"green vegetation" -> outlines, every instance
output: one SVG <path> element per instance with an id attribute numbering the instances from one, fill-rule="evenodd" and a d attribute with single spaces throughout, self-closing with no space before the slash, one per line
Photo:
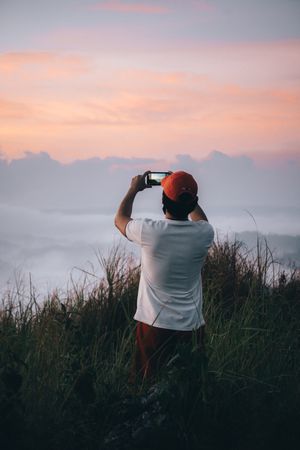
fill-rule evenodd
<path id="1" fill-rule="evenodd" d="M 181 346 L 155 384 L 151 386 L 141 383 L 135 388 L 127 383 L 134 346 L 134 314 L 140 268 L 119 248 L 113 249 L 109 257 L 101 259 L 106 276 L 91 285 L 84 281 L 81 287 L 75 286 L 65 299 L 55 291 L 43 303 L 37 302 L 34 290 L 31 286 L 28 299 L 20 286 L 4 295 L 0 315 L 0 441 L 2 449 L 52 450 L 129 449 L 204 449 L 253 450 L 280 449 L 289 450 L 299 448 L 300 394 L 299 374 L 300 370 L 299 328 L 300 320 L 300 274 L 280 272 L 272 275 L 274 263 L 266 245 L 258 244 L 258 255 L 253 259 L 241 243 L 219 242 L 212 248 L 203 271 L 205 314 L 207 323 L 206 354 L 200 353 L 190 346 Z"/>

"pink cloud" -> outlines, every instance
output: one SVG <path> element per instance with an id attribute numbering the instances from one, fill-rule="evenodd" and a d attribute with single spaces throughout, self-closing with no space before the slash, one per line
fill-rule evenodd
<path id="1" fill-rule="evenodd" d="M 27 117 L 33 113 L 32 109 L 28 103 L 24 103 L 16 101 L 8 100 L 9 99 L 0 98 L 0 117 L 3 119 L 24 119 L 29 118 Z"/>
<path id="2" fill-rule="evenodd" d="M 299 118 L 299 111 L 300 91 L 295 89 L 285 89 L 249 88 L 234 84 L 219 84 L 209 79 L 188 74 L 182 75 L 182 82 L 173 84 L 167 81 L 174 76 L 172 72 L 163 76 L 150 73 L 146 85 L 140 84 L 141 76 L 140 72 L 131 71 L 130 83 L 123 79 L 123 86 L 111 84 L 104 87 L 111 92 L 104 97 L 96 86 L 88 95 L 77 96 L 73 90 L 73 96 L 68 93 L 57 98 L 47 95 L 33 100 L 29 97 L 26 104 L 31 105 L 35 104 L 35 113 L 30 114 L 37 128 L 42 124 L 56 125 L 62 127 L 76 126 L 87 127 L 145 127 L 151 125 L 164 123 L 167 128 L 176 125 L 178 129 L 189 129 L 194 133 L 212 130 L 217 130 L 224 135 L 230 135 L 233 131 L 235 136 L 245 136 L 249 133 L 267 136 L 271 129 L 275 134 L 289 131 L 295 135 Z M 11 105 L 3 103 L 3 118 L 5 105 L 8 113 L 7 118 L 14 119 L 18 113 L 17 103 Z M 150 87 L 151 80 L 155 83 Z"/>
<path id="3" fill-rule="evenodd" d="M 109 0 L 104 2 L 100 2 L 90 5 L 89 9 L 94 10 L 99 10 L 116 12 L 121 13 L 131 13 L 154 14 L 160 14 L 165 13 L 169 11 L 169 9 L 163 6 L 150 4 L 146 3 L 137 2 L 133 3 L 127 3 L 117 0 Z"/>
<path id="4" fill-rule="evenodd" d="M 172 155 L 187 147 L 191 153 L 200 147 L 205 149 L 222 148 L 234 152 L 242 151 L 259 152 L 263 148 L 277 152 L 286 147 L 286 151 L 299 148 L 300 90 L 296 81 L 300 66 L 296 57 L 300 47 L 300 40 L 286 42 L 241 44 L 203 44 L 196 49 L 174 52 L 163 51 L 154 55 L 146 55 L 143 60 L 141 54 L 127 53 L 125 61 L 117 64 L 119 53 L 113 54 L 100 53 L 82 56 L 51 52 L 30 52 L 8 53 L 0 55 L 0 82 L 3 92 L 0 104 L 0 145 L 12 152 L 27 148 L 37 151 L 46 148 L 54 152 L 66 152 L 69 147 L 72 158 L 84 151 L 91 155 L 99 149 L 106 149 L 107 154 L 119 155 L 123 152 L 132 155 L 153 151 L 157 155 L 167 150 Z M 201 65 L 194 64 L 201 53 Z"/>
<path id="5" fill-rule="evenodd" d="M 197 0 L 193 0 L 192 3 L 195 9 L 201 12 L 213 12 L 217 10 L 216 6 L 209 2 L 205 1 Z"/>
<path id="6" fill-rule="evenodd" d="M 4 53 L 0 55 L 0 66 L 1 70 L 10 71 L 17 70 L 21 67 L 27 64 L 43 64 L 51 62 L 56 58 L 52 53 L 46 52 L 37 52 L 29 51 L 27 52 L 10 52 Z"/>
<path id="7" fill-rule="evenodd" d="M 52 78 L 61 77 L 63 78 L 75 73 L 76 74 L 86 72 L 88 68 L 86 60 L 78 56 L 57 54 L 50 52 L 39 52 L 29 51 L 27 52 L 11 52 L 0 54 L 0 70 L 4 76 L 15 74 L 22 77 L 33 79 L 37 77 Z"/>

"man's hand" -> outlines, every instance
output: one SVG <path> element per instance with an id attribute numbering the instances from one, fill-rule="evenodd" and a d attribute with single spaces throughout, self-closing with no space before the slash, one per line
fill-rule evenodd
<path id="1" fill-rule="evenodd" d="M 132 178 L 131 184 L 130 187 L 130 191 L 136 193 L 143 190 L 147 188 L 152 188 L 152 186 L 151 185 L 147 185 L 145 180 L 148 174 L 152 172 L 151 171 L 147 171 L 142 175 L 138 175 Z"/>
<path id="2" fill-rule="evenodd" d="M 145 181 L 146 177 L 151 171 L 147 171 L 142 175 L 138 175 L 132 178 L 131 184 L 129 189 L 123 200 L 120 205 L 117 213 L 115 217 L 115 225 L 125 237 L 126 235 L 126 227 L 128 222 L 132 220 L 131 216 L 133 203 L 135 197 L 138 192 L 150 187 L 151 188 L 152 186 L 147 185 Z"/>
<path id="3" fill-rule="evenodd" d="M 192 221 L 197 221 L 201 220 L 208 221 L 207 217 L 202 208 L 197 204 L 194 210 L 190 213 L 190 217 Z"/>

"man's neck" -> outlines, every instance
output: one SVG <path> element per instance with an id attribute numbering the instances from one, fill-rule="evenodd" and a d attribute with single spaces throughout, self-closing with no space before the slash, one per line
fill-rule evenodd
<path id="1" fill-rule="evenodd" d="M 178 218 L 174 216 L 167 211 L 165 214 L 165 218 L 167 219 L 181 221 L 185 221 L 189 220 L 188 217 L 188 216 L 185 218 Z"/>

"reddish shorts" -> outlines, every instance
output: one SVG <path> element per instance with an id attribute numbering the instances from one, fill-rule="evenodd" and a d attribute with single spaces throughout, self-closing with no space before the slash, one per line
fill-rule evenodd
<path id="1" fill-rule="evenodd" d="M 141 322 L 137 322 L 136 335 L 136 348 L 131 377 L 131 381 L 135 380 L 137 376 L 141 376 L 144 379 L 149 379 L 156 375 L 158 371 L 174 354 L 175 347 L 179 343 L 188 342 L 192 343 L 194 338 L 199 349 L 202 349 L 204 344 L 204 325 L 195 331 L 179 331 L 160 328 L 145 324 Z"/>

